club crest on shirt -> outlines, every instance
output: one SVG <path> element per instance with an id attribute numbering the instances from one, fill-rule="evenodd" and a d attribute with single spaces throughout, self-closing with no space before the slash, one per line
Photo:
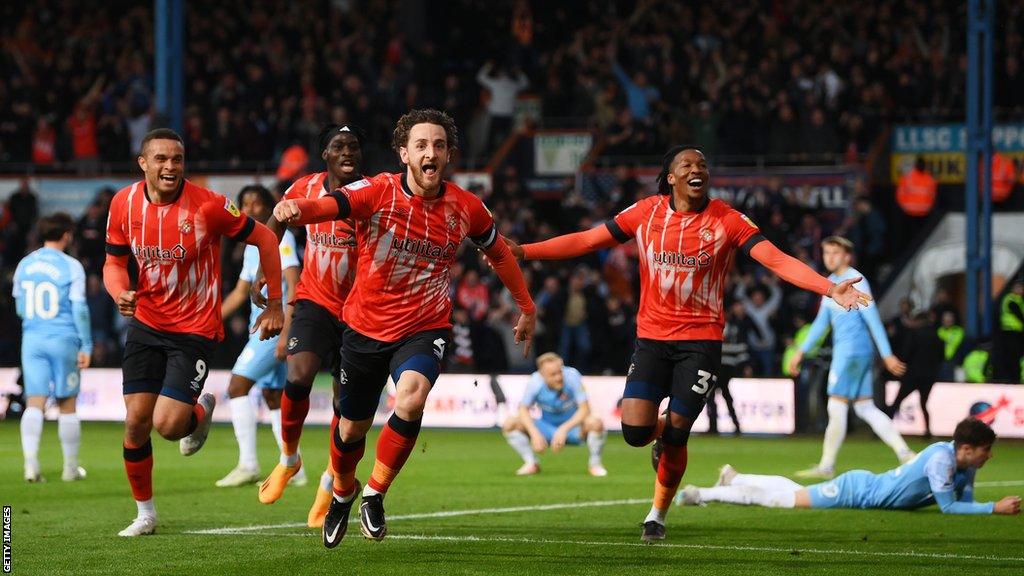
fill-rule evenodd
<path id="1" fill-rule="evenodd" d="M 709 229 L 705 229 L 700 232 L 700 236 L 702 240 L 706 242 L 710 242 L 713 238 L 713 232 Z"/>
<path id="2" fill-rule="evenodd" d="M 449 231 L 454 231 L 458 224 L 458 219 L 456 215 L 453 214 L 448 216 L 446 223 Z"/>
<path id="3" fill-rule="evenodd" d="M 240 216 L 240 211 L 230 198 L 225 198 L 225 202 L 224 209 L 236 218 Z"/>
<path id="4" fill-rule="evenodd" d="M 192 222 L 188 220 L 183 220 L 179 226 L 179 230 L 184 234 L 189 234 L 193 231 L 193 226 Z"/>

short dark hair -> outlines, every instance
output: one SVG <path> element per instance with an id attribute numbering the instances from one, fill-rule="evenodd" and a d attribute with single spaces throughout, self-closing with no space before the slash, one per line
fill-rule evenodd
<path id="1" fill-rule="evenodd" d="M 855 246 L 853 242 L 844 237 L 834 235 L 825 238 L 821 242 L 822 246 L 829 245 L 834 245 L 840 247 L 849 254 L 853 254 Z"/>
<path id="2" fill-rule="evenodd" d="M 692 150 L 701 151 L 698 146 L 690 144 L 676 145 L 669 149 L 663 156 L 661 170 L 657 178 L 658 189 L 658 193 L 662 195 L 667 195 L 671 194 L 671 185 L 667 182 L 667 177 L 671 170 L 672 163 L 678 154 L 686 150 Z"/>
<path id="3" fill-rule="evenodd" d="M 458 128 L 450 115 L 443 111 L 432 109 L 413 109 L 400 118 L 393 133 L 392 148 L 397 154 L 401 148 L 406 146 L 409 138 L 409 134 L 413 126 L 425 123 L 439 125 L 444 128 L 449 149 L 457 149 L 459 145 Z"/>
<path id="4" fill-rule="evenodd" d="M 254 193 L 258 195 L 260 199 L 268 209 L 273 209 L 277 202 L 269 189 L 259 184 L 250 184 L 243 187 L 238 193 L 236 201 L 240 209 L 242 207 L 244 196 L 250 193 Z"/>
<path id="5" fill-rule="evenodd" d="M 146 134 L 141 143 L 140 150 L 140 154 L 144 153 L 147 145 L 150 141 L 158 139 L 166 139 L 178 141 L 184 148 L 184 142 L 181 136 L 175 131 L 169 128 L 156 128 Z"/>
<path id="6" fill-rule="evenodd" d="M 71 216 L 64 212 L 57 212 L 39 219 L 38 228 L 40 236 L 43 241 L 60 241 L 66 233 L 74 231 L 75 227 L 75 223 Z"/>
<path id="7" fill-rule="evenodd" d="M 914 165 L 917 170 L 922 171 L 926 171 L 926 161 L 923 156 L 919 156 L 915 158 L 915 163 Z"/>
<path id="8" fill-rule="evenodd" d="M 350 133 L 356 137 L 362 147 L 365 143 L 366 139 L 365 132 L 359 127 L 352 123 L 342 123 L 338 124 L 330 124 L 325 126 L 321 131 L 318 137 L 319 151 L 325 150 L 336 135 L 340 133 Z"/>
<path id="9" fill-rule="evenodd" d="M 991 446 L 994 442 L 996 438 L 996 434 L 989 425 L 978 419 L 973 417 L 968 417 L 957 424 L 953 434 L 954 446 L 958 447 L 962 445 L 967 445 L 977 447 Z"/>

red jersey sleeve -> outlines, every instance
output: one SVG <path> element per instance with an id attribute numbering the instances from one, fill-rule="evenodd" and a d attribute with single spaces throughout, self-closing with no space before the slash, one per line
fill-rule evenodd
<path id="1" fill-rule="evenodd" d="M 116 194 L 111 202 L 108 217 L 106 232 L 106 252 L 115 256 L 125 256 L 130 254 L 130 242 L 125 232 L 124 224 L 126 216 L 125 194 Z"/>
<path id="2" fill-rule="evenodd" d="M 764 238 L 760 235 L 760 231 L 756 224 L 746 216 L 733 208 L 729 207 L 722 220 L 728 237 L 736 248 L 740 248 L 747 252 L 758 242 Z"/>
<path id="3" fill-rule="evenodd" d="M 301 179 L 289 186 L 282 197 L 282 200 L 297 199 L 307 197 L 302 192 L 301 188 L 296 185 L 303 181 Z"/>
<path id="4" fill-rule="evenodd" d="M 616 240 L 621 243 L 628 242 L 636 236 L 636 231 L 642 223 L 645 211 L 645 204 L 641 201 L 630 206 L 623 210 L 612 219 L 606 223 L 606 226 Z"/>
<path id="5" fill-rule="evenodd" d="M 483 250 L 487 250 L 495 244 L 498 236 L 493 217 L 491 213 L 480 199 L 470 194 L 466 194 L 467 200 L 469 220 L 469 224 L 468 235 L 471 241 L 479 248 Z"/>
<path id="6" fill-rule="evenodd" d="M 206 202 L 200 209 L 209 229 L 224 236 L 228 236 L 237 241 L 244 241 L 255 227 L 255 221 L 243 214 L 228 197 L 218 196 Z"/>
<path id="7" fill-rule="evenodd" d="M 339 210 L 339 219 L 346 218 L 351 218 L 355 220 L 366 220 L 377 211 L 377 204 L 380 198 L 383 179 L 376 177 L 372 179 L 362 179 L 343 187 L 338 190 L 347 201 L 349 209 L 348 215 Z"/>

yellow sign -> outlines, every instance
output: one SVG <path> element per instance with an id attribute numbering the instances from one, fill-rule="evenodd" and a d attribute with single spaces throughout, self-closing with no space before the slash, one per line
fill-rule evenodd
<path id="1" fill-rule="evenodd" d="M 939 184 L 961 184 L 965 182 L 967 169 L 966 156 L 960 152 L 917 153 L 891 154 L 891 177 L 894 184 L 898 183 L 901 176 L 912 168 L 918 156 L 922 157 L 926 162 L 927 170 L 935 177 Z M 1017 151 L 1011 152 L 1005 151 L 999 153 L 1003 156 L 1012 159 L 1016 166 L 1017 174 L 1021 174 L 1021 170 L 1024 165 L 1024 151 Z"/>

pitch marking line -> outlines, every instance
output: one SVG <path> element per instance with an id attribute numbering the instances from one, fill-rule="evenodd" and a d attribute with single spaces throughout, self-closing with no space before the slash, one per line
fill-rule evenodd
<path id="1" fill-rule="evenodd" d="M 494 536 L 489 537 L 471 536 L 453 536 L 388 534 L 387 540 L 490 543 L 540 544 L 576 545 L 581 546 L 601 546 L 650 548 L 663 547 L 681 549 L 697 550 L 799 554 L 843 555 L 854 556 L 915 558 L 949 560 L 984 561 L 1024 563 L 1024 557 L 1009 557 L 944 553 L 937 553 L 835 549 L 826 549 L 791 547 L 748 546 L 703 544 L 659 543 L 653 545 L 641 542 L 566 540 Z M 313 538 L 320 534 L 310 531 L 299 533 L 273 533 L 274 536 Z M 262 535 L 254 532 L 245 532 L 238 535 Z"/>
<path id="2" fill-rule="evenodd" d="M 975 482 L 974 485 L 976 487 L 994 487 L 1017 486 L 1024 486 L 1024 480 L 1009 480 L 1007 481 L 991 481 Z"/>
<path id="3" fill-rule="evenodd" d="M 940 553 L 872 551 L 865 551 L 841 549 L 787 548 L 759 546 L 718 545 L 710 544 L 657 543 L 652 546 L 701 550 L 745 551 L 791 553 L 836 554 L 859 556 L 906 557 L 937 559 L 976 560 L 1024 562 L 1024 557 L 1010 557 Z M 425 541 L 488 542 L 582 545 L 587 546 L 649 547 L 653 545 L 641 542 L 598 541 L 563 540 L 507 537 L 400 535 L 388 535 L 388 538 Z"/>
<path id="4" fill-rule="evenodd" d="M 642 499 L 627 499 L 565 503 L 512 507 L 459 510 L 409 514 L 392 516 L 388 517 L 388 521 L 435 518 L 442 518 L 475 515 L 541 511 L 575 508 L 605 507 L 610 506 L 639 504 L 650 502 L 649 498 Z M 228 527 L 185 531 L 189 534 L 214 535 L 223 535 L 242 534 L 267 530 L 287 528 L 306 527 L 307 523 L 286 523 L 284 524 L 243 526 L 239 527 Z M 359 518 L 352 518 L 349 523 L 357 523 Z"/>

